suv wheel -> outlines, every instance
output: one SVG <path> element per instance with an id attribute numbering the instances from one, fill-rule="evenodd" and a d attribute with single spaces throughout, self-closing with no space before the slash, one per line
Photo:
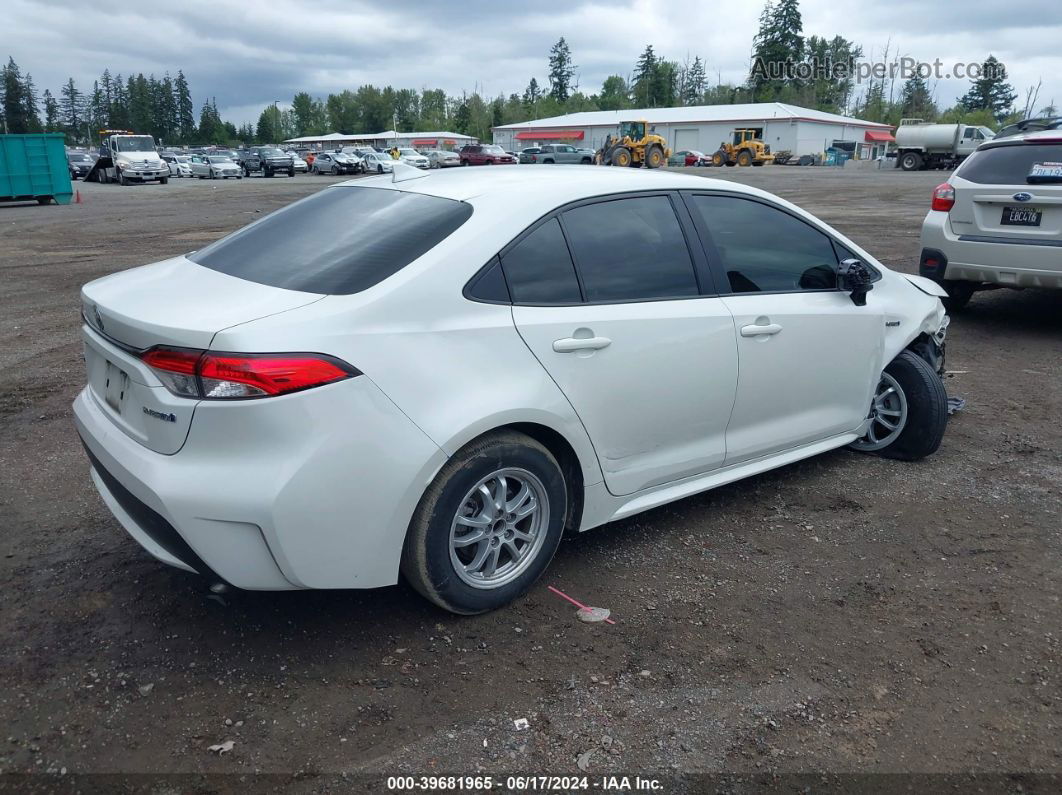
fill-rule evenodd
<path id="1" fill-rule="evenodd" d="M 567 509 L 567 492 L 563 472 L 553 455 L 542 445 L 522 433 L 499 431 L 473 441 L 451 458 L 425 492 L 412 519 L 403 550 L 402 573 L 412 586 L 428 599 L 454 613 L 471 615 L 501 607 L 526 592 L 549 564 L 561 540 Z"/>
<path id="2" fill-rule="evenodd" d="M 971 282 L 944 279 L 941 284 L 949 295 L 941 300 L 948 312 L 958 312 L 965 308 L 976 290 L 976 285 Z"/>
<path id="3" fill-rule="evenodd" d="M 851 444 L 850 448 L 863 452 L 874 452 L 884 457 L 905 460 L 918 460 L 936 451 L 941 443 L 947 422 L 947 395 L 941 378 L 926 360 L 909 350 L 905 350 L 886 367 L 874 391 L 869 414 L 870 424 L 867 435 Z"/>

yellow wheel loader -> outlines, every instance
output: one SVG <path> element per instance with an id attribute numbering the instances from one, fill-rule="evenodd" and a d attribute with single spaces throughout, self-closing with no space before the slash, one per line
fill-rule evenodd
<path id="1" fill-rule="evenodd" d="M 644 164 L 648 168 L 658 168 L 664 165 L 671 153 L 664 138 L 656 133 L 646 120 L 622 121 L 617 136 L 609 135 L 603 147 L 596 153 L 595 162 L 600 165 L 608 165 L 626 167 L 640 167 Z"/>
<path id="2" fill-rule="evenodd" d="M 726 166 L 762 166 L 766 163 L 772 163 L 775 157 L 770 152 L 770 147 L 756 137 L 757 131 L 753 129 L 734 129 L 732 141 L 725 141 L 721 143 L 720 147 L 712 156 L 712 165 L 717 167 Z"/>

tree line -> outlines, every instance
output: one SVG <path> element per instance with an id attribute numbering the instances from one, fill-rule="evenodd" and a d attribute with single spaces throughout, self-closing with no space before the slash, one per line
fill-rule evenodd
<path id="1" fill-rule="evenodd" d="M 549 51 L 543 84 L 533 76 L 522 93 L 485 97 L 478 91 L 451 96 L 442 90 L 365 86 L 316 97 L 303 90 L 293 97 L 290 108 L 267 105 L 255 123 L 238 126 L 222 119 L 214 98 L 205 100 L 196 114 L 188 81 L 180 69 L 175 75 L 119 75 L 106 70 L 85 91 L 70 77 L 54 96 L 48 88 L 39 94 L 33 80 L 10 58 L 0 72 L 0 102 L 5 132 L 60 131 L 73 143 L 94 143 L 99 129 L 116 128 L 151 134 L 166 144 L 241 144 L 278 142 L 293 137 L 339 132 L 349 134 L 395 129 L 417 132 L 443 129 L 490 140 L 492 127 L 582 111 L 778 101 L 895 125 L 903 117 L 984 124 L 993 127 L 1010 119 L 1017 96 L 1001 64 L 990 55 L 968 91 L 952 108 L 939 108 L 926 78 L 916 75 L 899 84 L 892 78 L 871 78 L 865 86 L 856 85 L 852 68 L 864 54 L 861 46 L 842 37 L 804 36 L 798 0 L 767 0 L 754 38 L 748 78 L 738 85 L 708 78 L 708 62 L 699 55 L 679 61 L 662 55 L 649 43 L 626 74 L 608 75 L 596 93 L 582 92 L 571 49 L 562 36 Z M 757 66 L 774 62 L 806 67 L 776 75 Z M 1035 99 L 1030 89 L 1021 115 L 1035 112 Z M 1050 104 L 1039 112 L 1055 113 Z"/>

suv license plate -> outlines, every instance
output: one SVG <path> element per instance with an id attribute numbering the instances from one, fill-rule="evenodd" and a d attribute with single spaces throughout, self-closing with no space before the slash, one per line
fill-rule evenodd
<path id="1" fill-rule="evenodd" d="M 1002 212 L 1001 225 L 1022 226 L 1037 227 L 1041 225 L 1042 215 L 1042 210 L 1034 207 L 1014 206 L 1005 206 Z"/>

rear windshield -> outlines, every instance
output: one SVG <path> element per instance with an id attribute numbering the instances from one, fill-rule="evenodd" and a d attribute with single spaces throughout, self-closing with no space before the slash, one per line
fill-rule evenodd
<path id="1" fill-rule="evenodd" d="M 1053 173 L 1053 168 L 1041 168 L 1034 172 L 1034 166 L 1038 164 L 1062 163 L 1062 144 L 1016 144 L 991 148 L 979 151 L 970 156 L 959 168 L 955 175 L 972 182 L 983 184 L 1026 184 L 1040 182 L 1062 182 L 1062 178 L 1041 178 L 1034 176 L 1030 179 L 1030 175 L 1036 173 Z"/>
<path id="2" fill-rule="evenodd" d="M 465 202 L 387 189 L 360 187 L 338 187 L 326 189 L 278 211 L 264 219 L 189 255 L 189 259 L 203 266 L 235 277 L 275 287 L 322 294 L 345 295 L 360 292 L 391 276 L 448 237 L 472 215 L 472 207 Z"/>

